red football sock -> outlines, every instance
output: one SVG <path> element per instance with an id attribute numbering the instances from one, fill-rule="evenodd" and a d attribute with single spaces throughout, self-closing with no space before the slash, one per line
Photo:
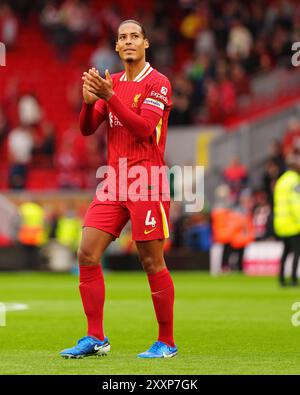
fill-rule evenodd
<path id="1" fill-rule="evenodd" d="M 88 335 L 96 338 L 100 340 L 104 340 L 103 321 L 103 311 L 105 296 L 105 286 L 103 274 L 102 269 L 100 265 L 79 265 L 80 275 L 80 282 L 79 287 L 82 301 L 88 324 Z"/>
<path id="2" fill-rule="evenodd" d="M 151 290 L 153 302 L 157 320 L 159 325 L 159 331 L 158 340 L 163 342 L 173 347 L 174 347 L 173 328 L 173 317 L 174 295 L 174 287 L 172 279 L 169 272 L 167 268 L 166 268 L 161 271 L 157 273 L 153 274 L 148 274 L 148 279 Z"/>

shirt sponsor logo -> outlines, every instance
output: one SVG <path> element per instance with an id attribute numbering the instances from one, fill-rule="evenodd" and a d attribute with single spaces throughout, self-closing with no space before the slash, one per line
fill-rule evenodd
<path id="1" fill-rule="evenodd" d="M 164 86 L 162 87 L 160 92 L 164 95 L 166 95 L 168 91 L 168 89 Z"/>
<path id="2" fill-rule="evenodd" d="M 157 91 L 152 91 L 150 95 L 150 96 L 154 97 L 158 99 L 160 99 L 166 103 L 167 105 L 168 103 L 168 98 L 160 93 L 156 92 Z"/>
<path id="3" fill-rule="evenodd" d="M 157 100 L 151 98 L 147 98 L 144 100 L 144 104 L 146 104 L 154 106 L 160 108 L 162 110 L 164 110 L 164 104 Z"/>
<path id="4" fill-rule="evenodd" d="M 123 127 L 122 123 L 121 123 L 115 115 L 111 112 L 109 112 L 109 124 L 112 129 L 114 126 Z"/>

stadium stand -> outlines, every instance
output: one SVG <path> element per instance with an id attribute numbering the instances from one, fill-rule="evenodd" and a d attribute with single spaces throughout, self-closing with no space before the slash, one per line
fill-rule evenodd
<path id="1" fill-rule="evenodd" d="M 149 61 L 172 79 L 174 107 L 170 117 L 171 128 L 181 126 L 220 125 L 222 132 L 208 147 L 213 159 L 208 167 L 207 195 L 209 203 L 204 215 L 186 219 L 182 213 L 174 216 L 174 245 L 185 248 L 208 250 L 212 231 L 209 225 L 209 213 L 213 206 L 213 197 L 216 186 L 223 182 L 230 187 L 231 205 L 239 207 L 240 196 L 250 188 L 256 192 L 250 197 L 256 225 L 260 205 L 266 206 L 271 214 L 272 202 L 272 190 L 274 183 L 285 167 L 285 159 L 289 152 L 298 147 L 299 123 L 300 77 L 299 70 L 291 65 L 291 43 L 300 39 L 300 6 L 297 1 L 256 0 L 246 5 L 234 0 L 218 0 L 208 1 L 178 0 L 174 3 L 148 0 L 144 2 L 119 0 L 114 2 L 92 0 L 84 2 L 75 0 L 47 1 L 13 1 L 0 4 L 0 40 L 6 44 L 8 67 L 0 67 L 0 190 L 21 189 L 33 191 L 66 190 L 92 190 L 96 187 L 95 169 L 105 162 L 105 139 L 100 131 L 87 139 L 79 135 L 78 116 L 81 104 L 81 73 L 96 59 L 105 60 L 117 68 L 112 56 L 114 43 L 109 40 L 121 19 L 134 17 L 143 21 L 151 43 Z M 29 95 L 34 98 L 41 116 L 26 126 L 22 120 L 20 104 Z M 13 149 L 16 140 L 30 151 L 26 163 L 16 167 Z M 227 169 L 235 156 L 240 156 L 245 175 L 237 188 L 233 166 Z M 272 237 L 265 218 L 265 237 L 261 225 L 257 233 L 260 239 Z M 265 193 L 268 201 L 262 204 L 257 195 Z M 22 126 L 26 128 L 13 139 L 14 131 Z M 182 231 L 186 237 L 176 237 Z M 102 56 L 96 57 L 98 50 Z M 3 244 L 7 242 L 3 235 Z"/>

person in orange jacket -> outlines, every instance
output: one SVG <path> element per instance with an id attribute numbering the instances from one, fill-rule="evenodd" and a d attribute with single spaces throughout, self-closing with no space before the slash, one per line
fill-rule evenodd
<path id="1" fill-rule="evenodd" d="M 239 201 L 239 205 L 231 212 L 230 221 L 231 230 L 230 235 L 230 241 L 231 253 L 235 253 L 237 256 L 237 267 L 239 271 L 243 272 L 243 258 L 245 249 L 255 238 L 255 233 L 253 221 L 252 210 L 253 200 L 252 202 L 252 197 L 248 190 L 245 190 L 241 195 Z"/>
<path id="2" fill-rule="evenodd" d="M 231 223 L 232 205 L 230 194 L 230 190 L 229 186 L 225 184 L 222 184 L 216 188 L 215 193 L 215 203 L 211 213 L 212 234 L 214 243 L 220 244 L 223 248 L 221 262 L 221 266 L 223 271 L 227 271 L 229 268 L 229 259 L 231 252 L 230 240 L 232 231 L 231 227 Z"/>

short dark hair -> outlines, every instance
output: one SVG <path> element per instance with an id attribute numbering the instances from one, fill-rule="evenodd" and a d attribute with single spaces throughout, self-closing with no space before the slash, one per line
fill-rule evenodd
<path id="1" fill-rule="evenodd" d="M 128 19 L 124 21 L 123 21 L 119 24 L 117 32 L 118 32 L 117 35 L 117 39 L 118 37 L 118 36 L 120 26 L 121 26 L 126 23 L 132 23 L 138 25 L 141 29 L 141 33 L 142 31 L 143 38 L 147 38 L 146 32 L 142 24 L 139 22 L 133 19 Z"/>

